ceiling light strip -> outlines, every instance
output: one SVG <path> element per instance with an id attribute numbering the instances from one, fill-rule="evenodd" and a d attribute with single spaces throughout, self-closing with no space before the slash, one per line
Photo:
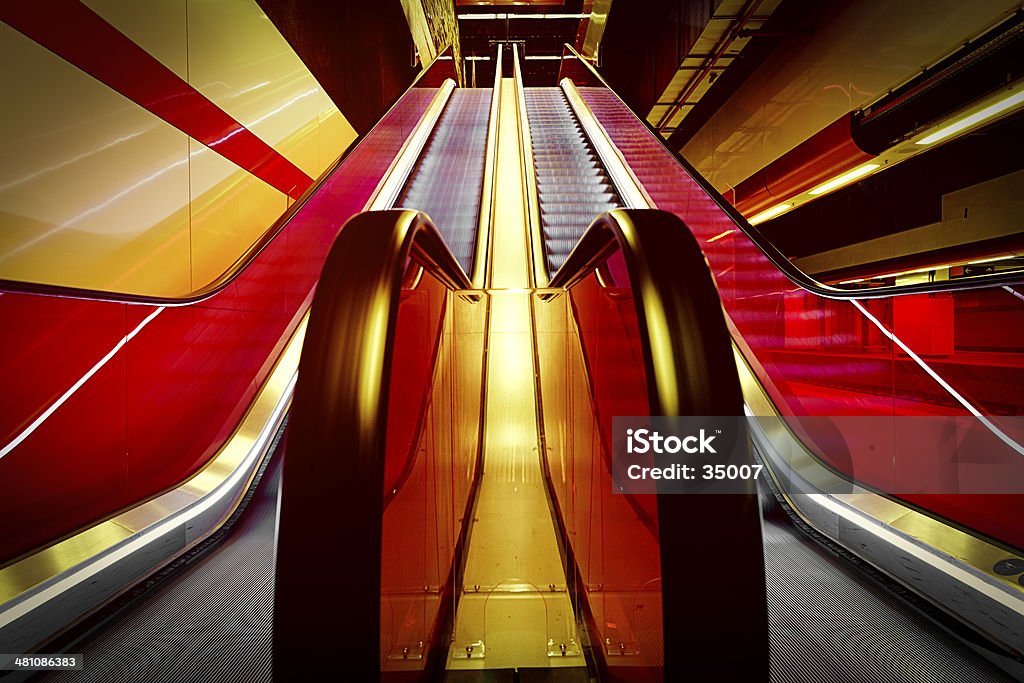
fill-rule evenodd
<path id="1" fill-rule="evenodd" d="M 808 194 L 812 196 L 818 196 L 827 193 L 851 183 L 871 173 L 881 166 L 875 163 L 863 165 L 836 177 L 810 190 Z"/>
<path id="2" fill-rule="evenodd" d="M 776 217 L 795 207 L 795 203 L 789 202 L 785 203 L 779 204 L 757 214 L 747 221 L 752 225 L 756 225 Z"/>
<path id="3" fill-rule="evenodd" d="M 591 13 L 538 13 L 534 14 L 526 13 L 480 13 L 478 14 L 465 14 L 457 16 L 459 20 L 514 20 L 518 19 L 535 20 L 564 20 L 571 19 L 578 20 L 590 18 Z"/>
<path id="4" fill-rule="evenodd" d="M 947 138 L 985 122 L 1001 114 L 1016 108 L 1024 103 L 1024 90 L 1018 90 L 967 116 L 943 127 L 919 140 L 914 144 L 921 145 L 929 145 Z"/>

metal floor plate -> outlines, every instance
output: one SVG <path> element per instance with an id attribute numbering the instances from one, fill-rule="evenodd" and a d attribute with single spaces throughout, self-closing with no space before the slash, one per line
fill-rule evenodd
<path id="1" fill-rule="evenodd" d="M 85 670 L 49 673 L 38 677 L 33 681 L 87 683 L 126 683 L 131 682 L 166 683 L 190 681 L 245 681 L 255 683 L 272 680 L 271 645 L 275 532 L 282 459 L 278 452 L 267 466 L 254 495 L 228 537 L 217 547 L 197 558 L 195 562 L 131 607 L 114 624 L 76 649 L 84 654 Z"/>
<path id="2" fill-rule="evenodd" d="M 799 683 L 825 681 L 832 683 L 920 683 L 1009 682 L 1015 680 L 925 617 L 784 522 L 765 519 L 764 536 L 771 647 L 771 680 L 775 683 Z"/>
<path id="3" fill-rule="evenodd" d="M 274 527 L 280 478 L 280 457 L 269 464 L 257 492 L 228 539 L 130 608 L 115 623 L 77 649 L 85 654 L 85 671 L 42 674 L 36 681 L 128 683 L 133 682 L 270 681 Z M 926 618 L 786 524 L 768 518 L 764 524 L 771 642 L 772 683 L 920 683 L 1000 683 L 1014 680 Z"/>

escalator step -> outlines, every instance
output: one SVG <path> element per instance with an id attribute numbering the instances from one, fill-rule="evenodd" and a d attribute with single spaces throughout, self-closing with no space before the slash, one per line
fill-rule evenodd
<path id="1" fill-rule="evenodd" d="M 457 88 L 452 94 L 396 206 L 424 211 L 432 220 L 466 273 L 470 272 L 475 248 L 483 174 L 487 129 L 491 98 L 491 89 Z"/>
<path id="2" fill-rule="evenodd" d="M 621 205 L 618 196 L 559 88 L 530 88 L 525 91 L 528 118 L 530 123 L 532 148 L 548 268 L 553 273 L 563 262 L 592 221 L 599 215 Z"/>

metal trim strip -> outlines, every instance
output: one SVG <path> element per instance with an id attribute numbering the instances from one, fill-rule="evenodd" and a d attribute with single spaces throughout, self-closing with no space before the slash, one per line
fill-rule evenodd
<path id="1" fill-rule="evenodd" d="M 477 237 L 471 280 L 474 288 L 485 288 L 490 258 L 490 249 L 496 199 L 495 184 L 497 173 L 497 133 L 499 120 L 503 57 L 503 46 L 498 44 L 495 77 L 493 85 L 486 146 Z"/>
<path id="2" fill-rule="evenodd" d="M 550 277 L 546 264 L 542 232 L 539 199 L 533 156 L 529 121 L 526 108 L 525 95 L 519 57 L 518 45 L 513 44 L 513 62 L 519 137 L 522 164 L 523 184 L 525 191 L 526 218 L 528 222 L 529 245 L 532 264 L 530 271 L 533 287 L 545 287 Z"/>

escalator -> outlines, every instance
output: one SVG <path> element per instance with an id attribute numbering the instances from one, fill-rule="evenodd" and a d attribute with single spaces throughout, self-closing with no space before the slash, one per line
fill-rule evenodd
<path id="1" fill-rule="evenodd" d="M 476 239 L 476 229 L 480 219 L 481 195 L 484 176 L 485 158 L 492 90 L 485 88 L 460 88 L 454 90 L 397 205 L 414 207 L 431 215 L 457 260 L 467 273 L 472 273 Z"/>
<path id="2" fill-rule="evenodd" d="M 557 271 L 579 240 L 593 218 L 622 205 L 611 183 L 559 88 L 531 88 L 524 93 L 527 113 L 530 122 L 532 159 L 535 171 L 546 265 L 551 273 Z"/>
<path id="3" fill-rule="evenodd" d="M 925 609 L 941 576 L 910 597 L 885 554 L 850 522 L 868 505 L 908 505 L 888 521 L 897 533 L 930 521 L 996 548 L 995 561 L 1020 555 L 1014 495 L 954 497 L 932 493 L 881 496 L 884 473 L 863 466 L 857 451 L 830 460 L 810 421 L 786 429 L 785 418 L 825 415 L 962 412 L 981 392 L 949 391 L 924 369 L 928 360 L 896 344 L 894 296 L 861 300 L 836 291 L 818 305 L 819 286 L 779 272 L 779 256 L 746 236 L 744 223 L 661 145 L 577 56 L 565 66 L 575 83 L 534 91 L 498 74 L 494 88 L 446 93 L 432 120 L 407 136 L 420 140 L 397 157 L 373 196 L 415 211 L 374 211 L 349 220 L 328 256 L 314 299 L 290 421 L 280 501 L 280 454 L 270 460 L 253 501 L 228 540 L 76 642 L 102 680 L 174 680 L 233 668 L 224 658 L 246 661 L 247 680 L 270 680 L 269 623 L 273 619 L 273 672 L 277 679 L 329 670 L 359 680 L 768 680 L 1012 680 L 1015 641 L 971 620 L 970 590 L 954 615 Z M 752 457 L 772 468 L 771 488 L 719 496 L 621 495 L 608 468 L 615 415 L 737 415 L 751 413 Z M 191 611 L 229 616 L 216 623 L 192 621 L 192 661 L 170 660 L 174 642 L 151 638 L 143 655 L 134 649 L 155 623 L 189 619 Z M 977 402 L 996 427 L 1013 437 L 1014 422 L 997 420 L 1016 403 L 998 379 Z M 814 461 L 839 482 L 865 484 L 847 495 L 800 489 Z M 1014 609 L 1012 582 L 978 573 L 993 602 Z M 830 342 L 816 345 L 818 318 L 832 325 Z M 867 335 L 875 347 L 856 353 L 851 339 Z M 116 666 L 129 650 L 141 669 Z M 270 570 L 265 551 L 276 542 L 276 570 Z M 832 511 L 834 529 L 814 507 Z M 276 530 L 268 511 L 281 506 Z M 52 679 L 90 680 L 71 672 Z M 895 559 L 918 572 L 905 553 Z"/>
<path id="4" fill-rule="evenodd" d="M 521 176 L 536 188 L 519 187 L 518 211 L 534 212 L 535 226 L 525 228 L 534 270 L 530 317 L 523 318 L 524 277 L 516 265 L 474 290 L 445 261 L 438 237 L 424 216 L 368 217 L 348 235 L 386 233 L 389 222 L 402 224 L 403 249 L 423 271 L 417 282 L 438 290 L 431 327 L 442 331 L 428 404 L 459 411 L 458 368 L 484 338 L 485 362 L 472 361 L 472 397 L 480 375 L 485 399 L 472 403 L 479 411 L 436 445 L 446 420 L 432 421 L 432 437 L 421 431 L 420 467 L 433 472 L 449 451 L 460 455 L 455 491 L 477 481 L 476 492 L 455 504 L 437 498 L 437 480 L 421 479 L 424 490 L 399 490 L 416 502 L 416 515 L 426 518 L 442 553 L 427 552 L 423 572 L 395 578 L 390 567 L 402 561 L 411 523 L 386 496 L 379 525 L 358 538 L 382 564 L 368 569 L 364 581 L 383 585 L 381 596 L 367 596 L 354 671 L 384 676 L 416 671 L 455 680 L 524 680 L 581 652 L 591 674 L 611 680 L 677 680 L 685 674 L 700 680 L 767 677 L 769 655 L 749 643 L 771 643 L 771 676 L 776 680 L 815 680 L 823 671 L 836 680 L 916 680 L 921 670 L 941 681 L 969 675 L 992 680 L 1011 680 L 977 652 L 1006 665 L 1005 652 L 944 632 L 949 620 L 928 621 L 905 603 L 898 582 L 868 562 L 847 564 L 848 549 L 821 533 L 810 541 L 808 520 L 791 502 L 802 494 L 778 492 L 791 517 L 775 515 L 766 523 L 767 560 L 762 559 L 760 525 L 753 535 L 745 499 L 620 496 L 611 494 L 613 484 L 600 453 L 608 451 L 611 416 L 635 414 L 713 414 L 710 387 L 726 385 L 737 360 L 724 338 L 714 342 L 714 305 L 700 323 L 660 320 L 676 295 L 691 307 L 700 282 L 684 281 L 687 273 L 700 277 L 706 251 L 658 241 L 688 233 L 667 213 L 612 213 L 583 231 L 579 218 L 565 220 L 570 192 L 635 207 L 663 192 L 680 194 L 664 206 L 692 218 L 725 219 L 731 227 L 704 237 L 712 244 L 742 230 L 699 184 L 679 184 L 678 162 L 651 146 L 646 128 L 627 130 L 637 122 L 611 94 L 569 84 L 558 91 L 520 97 L 521 160 L 535 163 Z M 502 394 L 503 445 L 537 441 L 561 548 L 566 584 L 540 585 L 509 572 L 505 582 L 473 583 L 474 529 L 494 524 L 487 477 L 496 466 L 511 484 L 534 483 L 523 455 L 501 462 L 490 458 L 495 417 L 492 389 Z M 495 604 L 492 621 L 503 624 L 516 618 L 497 606 L 517 596 L 538 608 L 535 651 L 550 657 L 548 667 L 505 667 L 501 628 L 463 629 L 466 604 Z M 359 457 L 372 492 L 397 457 L 407 457 L 382 438 Z M 505 380 L 507 366 L 531 367 L 537 390 L 523 411 Z M 293 630 L 301 618 L 294 607 L 312 599 L 311 593 L 289 587 L 278 594 L 281 630 Z M 345 437 L 321 432 L 323 419 L 308 419 L 303 450 L 311 453 L 304 469 L 327 456 L 322 445 Z M 744 661 L 701 661 L 692 652 L 722 652 L 722 632 L 746 645 Z M 318 383 L 295 408 L 323 416 L 320 398 L 336 381 L 314 370 Z M 533 326 L 533 363 L 503 345 L 501 335 L 521 335 Z M 719 287 L 736 285 L 754 252 L 738 252 L 734 273 L 711 268 Z M 849 642 L 853 616 L 885 619 L 887 626 Z M 376 433 L 383 434 L 409 420 L 378 403 Z M 524 237 L 494 226 L 494 251 L 507 256 Z M 751 432 L 760 461 L 770 462 L 773 437 L 754 425 Z M 318 336 L 317 358 L 346 355 L 326 330 Z M 403 335 L 404 302 L 420 295 L 404 290 L 392 312 L 396 340 Z M 555 603 L 568 591 L 579 625 L 575 633 Z M 339 291 L 351 289 L 340 254 L 331 275 Z M 324 623 L 317 643 L 356 634 Z M 594 138 L 593 116 L 618 144 Z M 311 509 L 293 510 L 293 525 L 306 524 Z M 728 328 L 739 349 L 744 339 L 732 317 Z M 296 491 L 313 485 L 312 469 L 302 473 Z M 731 577 L 708 559 L 728 556 Z M 638 292 L 659 292 L 660 306 L 643 300 Z M 537 424 L 521 430 L 523 415 L 535 411 Z M 564 260 L 558 240 L 572 240 L 574 247 Z M 743 401 L 753 406 L 746 366 Z M 567 167 L 581 170 L 574 180 L 556 172 Z M 713 599 L 694 601 L 694 584 Z M 391 374 L 392 393 L 408 386 Z M 715 520 L 707 529 L 691 523 L 694 518 Z M 355 507 L 373 511 L 372 496 Z M 718 634 L 717 641 L 701 641 L 701 632 Z M 634 165 L 611 168 L 616 156 Z M 283 540 L 289 526 L 287 511 L 282 516 Z M 373 358 L 387 357 L 387 340 Z M 413 595 L 421 582 L 429 598 Z M 292 584 L 304 573 L 292 566 Z M 525 549 L 512 541 L 513 557 Z M 767 590 L 757 579 L 767 571 Z M 876 635 L 887 645 L 869 645 Z M 331 604 L 347 604 L 341 593 Z M 767 596 L 768 612 L 757 609 Z"/>

